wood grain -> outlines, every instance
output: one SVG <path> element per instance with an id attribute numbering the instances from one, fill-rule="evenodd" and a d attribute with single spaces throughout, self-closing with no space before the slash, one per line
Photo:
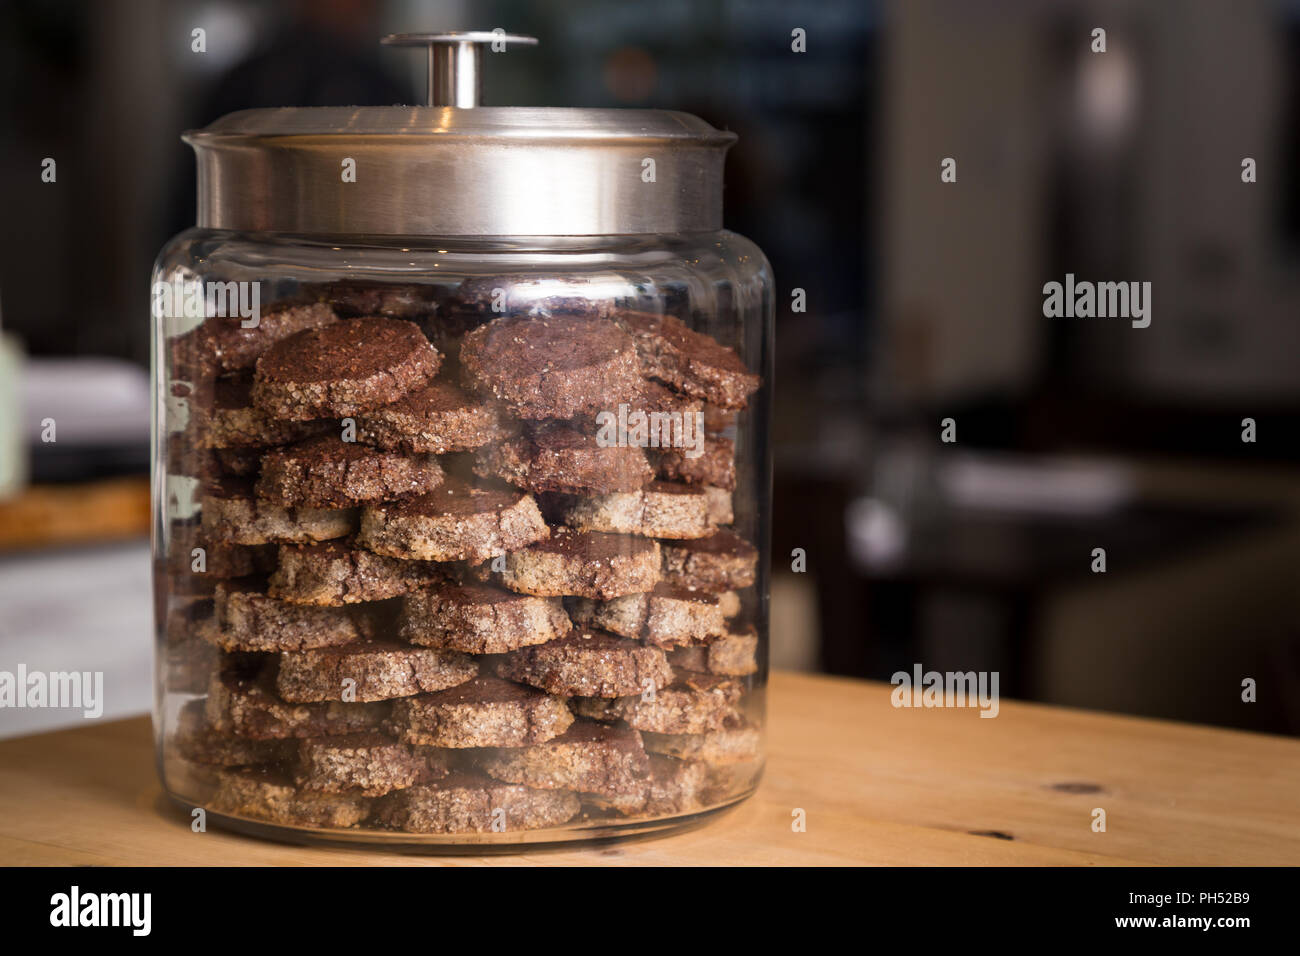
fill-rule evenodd
<path id="1" fill-rule="evenodd" d="M 286 846 L 217 831 L 191 834 L 185 818 L 166 809 L 154 774 L 150 725 L 144 717 L 0 742 L 0 863 L 25 865 L 348 864 L 506 865 L 511 864 L 941 864 L 945 865 L 1290 864 L 1300 863 L 1300 740 L 1007 702 L 995 719 L 981 719 L 973 709 L 893 709 L 888 685 L 777 673 L 770 684 L 769 769 L 757 797 L 703 827 L 669 837 L 577 850 L 540 850 L 513 856 L 445 857 Z M 1090 829 L 1095 806 L 1107 810 L 1107 832 Z M 807 811 L 807 832 L 791 832 L 792 810 Z"/>

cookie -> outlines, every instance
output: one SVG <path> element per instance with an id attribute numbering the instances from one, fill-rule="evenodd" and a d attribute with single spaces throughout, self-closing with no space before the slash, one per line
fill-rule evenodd
<path id="1" fill-rule="evenodd" d="M 516 550 L 548 537 L 550 532 L 532 496 L 522 492 L 476 488 L 459 481 L 450 480 L 430 493 L 395 501 L 371 504 L 363 509 L 359 542 L 372 551 L 395 558 L 479 563 L 504 552 Z"/>
<path id="2" fill-rule="evenodd" d="M 520 747 L 550 740 L 564 732 L 574 721 L 562 698 L 489 675 L 481 675 L 467 682 L 440 692 L 407 698 L 395 702 L 392 715 L 386 727 L 389 732 L 409 743 L 443 748 Z"/>
<path id="3" fill-rule="evenodd" d="M 648 761 L 638 731 L 587 721 L 576 721 L 562 734 L 546 742 L 525 747 L 500 749 L 487 752 L 480 757 L 480 764 L 489 775 L 504 781 L 547 790 L 567 790 L 588 793 L 633 794 L 640 792 L 648 769 Z"/>
<path id="4" fill-rule="evenodd" d="M 638 793 L 605 795 L 601 794 L 587 794 L 583 801 L 596 808 L 615 810 L 627 816 L 659 816 L 694 812 L 704 807 L 707 787 L 709 782 L 707 765 L 699 761 L 681 760 L 656 754 L 649 754 L 649 771 Z"/>
<path id="5" fill-rule="evenodd" d="M 635 490 L 649 483 L 654 476 L 643 449 L 629 445 L 601 445 L 594 430 L 585 431 L 565 422 L 542 422 L 525 426 L 518 434 L 481 450 L 475 460 L 474 470 L 479 476 L 499 478 L 514 486 L 533 492 L 562 492 L 585 495 Z"/>
<path id="6" fill-rule="evenodd" d="M 744 676 L 758 672 L 757 656 L 758 636 L 753 626 L 728 632 L 712 639 L 706 645 L 677 648 L 669 652 L 669 659 L 673 666 L 717 675 L 732 676 Z"/>
<path id="7" fill-rule="evenodd" d="M 275 343 L 302 331 L 321 328 L 338 322 L 338 318 L 328 305 L 321 303 L 276 303 L 263 310 L 255 327 L 245 328 L 241 317 L 210 317 L 190 331 L 172 340 L 169 350 L 172 361 L 172 377 L 196 381 L 219 374 L 252 369 L 260 356 Z"/>
<path id="8" fill-rule="evenodd" d="M 388 713 L 388 703 L 340 703 L 298 704 L 286 702 L 279 697 L 275 688 L 274 668 L 250 669 L 228 664 L 212 675 L 205 711 L 210 725 L 218 730 L 254 739 L 298 738 L 348 734 L 377 729 Z"/>
<path id="9" fill-rule="evenodd" d="M 207 688 L 211 675 L 218 665 L 219 657 L 217 650 L 202 635 L 212 627 L 210 620 L 200 620 L 194 625 L 192 634 L 181 640 L 175 641 L 165 648 L 163 659 L 164 672 L 163 677 L 165 689 L 173 693 L 200 694 Z"/>
<path id="10" fill-rule="evenodd" d="M 229 651 L 268 652 L 293 651 L 338 646 L 373 637 L 377 630 L 378 616 L 369 606 L 327 607 L 289 603 L 267 594 L 267 583 L 264 578 L 248 577 L 219 583 L 214 596 L 216 624 L 210 638 L 219 648 Z"/>
<path id="11" fill-rule="evenodd" d="M 204 474 L 216 476 L 223 475 L 242 477 L 256 476 L 260 472 L 262 449 L 251 447 L 211 448 L 210 471 Z"/>
<path id="12" fill-rule="evenodd" d="M 760 754 L 761 736 L 757 727 L 742 719 L 720 729 L 701 734 L 672 734 L 646 733 L 642 735 L 646 751 L 686 759 L 698 759 L 710 764 L 729 764 L 757 760 Z"/>
<path id="13" fill-rule="evenodd" d="M 603 282 L 600 277 L 510 274 L 465 278 L 456 291 L 456 300 L 461 306 L 487 316 L 524 314 L 549 316 L 568 315 L 607 318 L 613 313 L 613 291 L 621 287 L 631 294 L 627 280 L 619 276 L 610 276 Z"/>
<path id="14" fill-rule="evenodd" d="M 256 493 L 262 499 L 285 507 L 348 508 L 363 502 L 431 492 L 443 482 L 444 474 L 436 459 L 431 456 L 417 455 L 409 456 L 383 451 L 361 443 L 343 441 L 338 435 L 323 435 L 304 442 L 273 450 L 264 456 Z"/>
<path id="15" fill-rule="evenodd" d="M 573 620 L 585 627 L 598 628 L 626 637 L 639 639 L 660 647 L 670 647 L 703 641 L 725 633 L 726 623 L 718 597 L 707 592 L 696 591 L 661 582 L 651 592 L 626 595 L 605 601 L 578 599 L 573 603 L 572 612 Z"/>
<path id="16" fill-rule="evenodd" d="M 661 381 L 679 391 L 726 409 L 743 409 L 750 395 L 760 386 L 760 378 L 749 371 L 733 350 L 723 346 L 709 336 L 691 330 L 678 318 L 639 312 L 620 312 L 615 321 L 634 338 L 637 355 L 645 374 Z"/>
<path id="17" fill-rule="evenodd" d="M 212 810 L 244 817 L 249 817 L 282 825 L 343 829 L 355 826 L 369 815 L 370 803 L 365 797 L 355 793 L 326 793 L 299 789 L 283 772 L 258 768 L 247 767 L 221 770 L 218 785 L 209 805 Z"/>
<path id="18" fill-rule="evenodd" d="M 656 481 L 640 489 L 590 497 L 568 496 L 556 502 L 556 513 L 565 524 L 580 531 L 624 534 L 673 539 L 702 538 L 712 530 L 708 517 L 708 498 L 701 489 L 684 484 Z"/>
<path id="19" fill-rule="evenodd" d="M 537 829 L 564 824 L 579 812 L 580 800 L 574 793 L 554 790 L 538 790 L 503 783 L 478 773 L 458 772 L 431 784 L 412 787 L 392 793 L 382 799 L 376 810 L 376 819 L 383 824 L 408 832 L 429 833 L 506 832 Z"/>
<path id="20" fill-rule="evenodd" d="M 706 430 L 711 436 L 728 431 L 736 427 L 738 422 L 738 414 L 736 410 L 728 409 L 705 402 L 703 406 L 704 425 Z"/>
<path id="21" fill-rule="evenodd" d="M 167 547 L 167 559 L 170 572 L 175 575 L 205 575 L 214 579 L 227 579 L 267 572 L 275 566 L 275 551 L 274 547 L 241 545 L 221 540 L 211 540 L 203 532 L 199 519 L 186 519 L 172 522 Z"/>
<path id="22" fill-rule="evenodd" d="M 274 763 L 291 757 L 294 752 L 291 745 L 284 740 L 270 739 L 252 739 L 217 730 L 209 722 L 205 713 L 205 700 L 197 699 L 186 703 L 180 710 L 172 743 L 180 756 L 195 763 L 217 766 L 247 766 Z"/>
<path id="23" fill-rule="evenodd" d="M 563 636 L 571 630 L 571 622 L 559 598 L 524 595 L 477 583 L 456 584 L 448 582 L 410 593 L 403 598 L 398 627 L 398 637 L 413 644 L 456 650 L 476 654 L 500 654 L 523 647 L 545 643 Z"/>
<path id="24" fill-rule="evenodd" d="M 252 388 L 253 404 L 274 418 L 296 420 L 351 417 L 391 404 L 434 376 L 442 358 L 415 323 L 385 318 L 357 318 L 298 333 L 275 344 L 259 358 Z"/>
<path id="25" fill-rule="evenodd" d="M 251 404 L 252 379 L 245 375 L 235 378 L 221 377 L 213 384 L 208 403 L 194 403 L 191 428 L 199 447 L 209 449 L 263 447 L 300 441 L 327 432 L 334 424 L 324 420 L 302 421 L 287 421 L 272 418 Z"/>
<path id="26" fill-rule="evenodd" d="M 421 317 L 437 311 L 438 287 L 429 285 L 366 282 L 348 280 L 315 287 L 311 291 L 330 304 L 338 315 L 349 318 L 380 316 L 403 319 Z"/>
<path id="27" fill-rule="evenodd" d="M 414 647 L 389 641 L 369 641 L 335 647 L 284 653 L 280 655 L 276 686 L 281 698 L 290 702 L 356 701 L 370 702 L 441 690 L 470 680 L 479 670 L 473 658 L 455 651 Z"/>
<path id="28" fill-rule="evenodd" d="M 359 516 L 355 509 L 292 508 L 273 503 L 256 496 L 253 481 L 247 478 L 222 477 L 205 482 L 200 492 L 201 524 L 203 534 L 213 541 L 245 545 L 259 545 L 289 542 L 296 543 L 319 542 L 349 535 L 357 528 Z"/>
<path id="29" fill-rule="evenodd" d="M 475 449 L 505 437 L 507 430 L 495 409 L 472 398 L 454 384 L 444 381 L 430 381 L 416 388 L 394 403 L 359 416 L 356 421 L 358 439 L 380 448 L 407 454 L 418 453 L 442 454 Z"/>
<path id="30" fill-rule="evenodd" d="M 657 474 L 661 479 L 699 485 L 706 485 L 730 491 L 736 486 L 735 451 L 734 442 L 726 438 L 707 435 L 700 453 L 692 457 L 690 449 L 670 447 L 656 450 L 653 454 L 654 466 Z"/>
<path id="31" fill-rule="evenodd" d="M 518 317 L 503 316 L 466 334 L 460 356 L 464 383 L 477 394 L 490 395 L 512 408 L 519 417 L 528 419 L 569 418 L 606 407 L 610 396 L 634 395 L 641 377 L 632 338 L 615 324 L 603 319 L 572 317 Z"/>
<path id="32" fill-rule="evenodd" d="M 171 593 L 167 597 L 164 630 L 165 643 L 169 645 L 177 645 L 188 642 L 198 635 L 197 628 L 200 622 L 212 618 L 214 611 L 214 600 L 208 596 Z"/>
<path id="33" fill-rule="evenodd" d="M 657 542 L 638 537 L 585 532 L 564 528 L 553 528 L 549 538 L 505 555 L 501 582 L 511 590 L 540 596 L 571 595 L 604 600 L 624 594 L 650 591 L 660 578 L 660 547 Z"/>
<path id="34" fill-rule="evenodd" d="M 728 529 L 722 528 L 706 537 L 692 540 L 665 542 L 663 546 L 663 577 L 666 581 L 686 587 L 710 591 L 721 591 L 747 587 L 754 584 L 758 553 L 755 547 Z"/>
<path id="35" fill-rule="evenodd" d="M 292 603 L 332 606 L 362 602 L 380 601 L 399 596 L 439 580 L 441 576 L 433 566 L 417 561 L 405 561 L 359 549 L 351 539 L 304 545 L 284 545 L 280 547 L 278 568 L 269 580 L 268 594 Z"/>
<path id="36" fill-rule="evenodd" d="M 743 689 L 737 681 L 707 674 L 678 671 L 672 684 L 649 695 L 628 696 L 611 700 L 598 698 L 574 698 L 572 708 L 579 716 L 600 721 L 622 720 L 634 729 L 664 734 L 701 734 L 720 729 L 741 718 L 737 708 Z"/>
<path id="37" fill-rule="evenodd" d="M 302 790 L 338 793 L 357 793 L 369 797 L 380 796 L 389 792 L 444 777 L 449 771 L 449 759 L 447 753 L 420 748 L 413 748 L 378 733 L 371 732 L 351 735 L 302 739 L 298 744 L 294 774 L 295 781 Z"/>
<path id="38" fill-rule="evenodd" d="M 673 676 L 663 650 L 644 646 L 635 641 L 598 631 L 576 629 L 565 637 L 544 644 L 513 651 L 497 664 L 497 674 L 507 679 L 529 684 L 551 693 L 566 696 L 603 697 L 610 698 L 641 694 L 649 688 L 661 688 L 672 682 Z"/>
<path id="39" fill-rule="evenodd" d="M 732 492 L 722 488 L 706 485 L 700 487 L 706 498 L 706 509 L 708 522 L 713 526 L 722 526 L 731 524 L 735 521 L 733 505 Z"/>

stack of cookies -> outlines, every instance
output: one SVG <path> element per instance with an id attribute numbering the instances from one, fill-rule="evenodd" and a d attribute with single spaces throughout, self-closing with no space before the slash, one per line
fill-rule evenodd
<path id="1" fill-rule="evenodd" d="M 223 813 L 293 826 L 336 829 L 362 826 L 428 834 L 532 830 L 574 823 L 679 815 L 727 802 L 749 791 L 762 764 L 754 683 L 759 679 L 757 549 L 733 530 L 737 418 L 761 382 L 732 351 L 673 317 L 638 311 L 520 277 L 489 277 L 450 288 L 336 283 L 269 307 L 253 329 L 216 317 L 169 341 L 172 393 L 188 417 L 168 438 L 168 481 L 186 475 L 194 484 L 192 509 L 174 500 L 159 584 L 167 690 L 195 695 L 179 712 L 167 747 L 205 791 L 182 794 Z"/>

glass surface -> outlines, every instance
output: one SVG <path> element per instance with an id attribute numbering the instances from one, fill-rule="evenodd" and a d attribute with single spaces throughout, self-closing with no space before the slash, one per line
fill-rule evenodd
<path id="1" fill-rule="evenodd" d="M 751 793 L 762 771 L 768 620 L 772 280 L 766 259 L 752 243 L 735 234 L 561 239 L 312 239 L 194 230 L 179 235 L 162 251 L 154 270 L 156 713 L 159 772 L 172 799 L 247 831 L 289 839 L 480 847 L 600 839 L 688 826 Z"/>

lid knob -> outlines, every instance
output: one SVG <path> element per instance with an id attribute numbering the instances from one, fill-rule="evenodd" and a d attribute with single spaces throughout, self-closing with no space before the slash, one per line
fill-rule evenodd
<path id="1" fill-rule="evenodd" d="M 451 32 L 431 34 L 394 34 L 383 37 L 381 43 L 385 45 L 426 47 L 428 60 L 427 105 L 472 108 L 480 104 L 482 83 L 481 62 L 483 46 L 489 46 L 493 52 L 503 52 L 509 44 L 535 46 L 539 42 L 533 37 L 509 34 L 500 29 L 490 31 Z"/>

